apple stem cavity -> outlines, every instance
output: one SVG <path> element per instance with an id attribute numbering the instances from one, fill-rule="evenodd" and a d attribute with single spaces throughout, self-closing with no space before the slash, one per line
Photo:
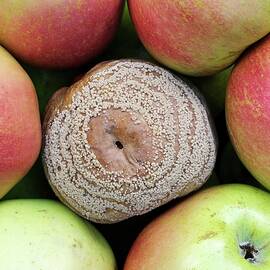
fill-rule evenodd
<path id="1" fill-rule="evenodd" d="M 251 263 L 258 263 L 257 258 L 259 251 L 254 246 L 254 245 L 248 242 L 244 243 L 239 245 L 239 246 L 241 250 L 241 254 L 244 258 L 246 260 L 250 262 Z"/>
<path id="2" fill-rule="evenodd" d="M 116 145 L 118 149 L 123 149 L 124 148 L 123 144 L 119 141 L 116 141 L 115 144 Z"/>

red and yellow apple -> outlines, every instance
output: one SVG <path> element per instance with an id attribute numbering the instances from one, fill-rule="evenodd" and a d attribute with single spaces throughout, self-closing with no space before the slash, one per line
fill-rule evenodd
<path id="1" fill-rule="evenodd" d="M 242 1 L 230 0 L 178 0 L 171 1 L 157 0 L 128 0 L 131 16 L 140 38 L 147 49 L 153 57 L 170 68 L 182 73 L 192 75 L 209 75 L 217 72 L 232 64 L 247 47 L 261 38 L 270 32 L 270 1 L 260 0 L 255 1 L 251 0 Z"/>
<path id="2" fill-rule="evenodd" d="M 41 144 L 41 130 L 40 119 L 37 96 L 33 84 L 27 74 L 14 58 L 5 50 L 0 45 L 0 198 L 4 196 L 27 172 L 31 168 L 38 156 Z"/>
<path id="3" fill-rule="evenodd" d="M 11 0 L 7 1 L 1 1 L 0 18 L 0 43 L 15 55 L 26 62 L 43 67 L 58 68 L 65 68 L 78 66 L 93 58 L 103 51 L 113 37 L 117 29 L 121 16 L 124 0 L 22 0 Z"/>
<path id="4" fill-rule="evenodd" d="M 236 151 L 239 157 L 246 167 L 257 180 L 270 190 L 270 34 L 245 53 L 236 65 L 229 80 L 226 99 L 226 114 L 227 124 L 231 140 Z"/>
<path id="5" fill-rule="evenodd" d="M 251 186 L 238 184 L 217 186 L 198 193 L 192 196 L 165 213 L 148 225 L 139 236 L 133 245 L 130 251 L 125 264 L 124 270 L 208 270 L 237 270 L 241 269 L 250 270 L 254 269 L 261 270 L 270 270 L 270 194 Z"/>

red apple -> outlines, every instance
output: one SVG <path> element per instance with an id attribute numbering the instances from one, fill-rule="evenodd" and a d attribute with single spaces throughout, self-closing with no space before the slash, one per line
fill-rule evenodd
<path id="1" fill-rule="evenodd" d="M 103 51 L 115 34 L 121 15 L 123 4 L 123 0 L 11 0 L 1 2 L 0 17 L 0 43 L 7 48 L 18 57 L 29 63 L 43 67 L 58 68 L 65 68 L 78 66 L 93 58 Z"/>
<path id="2" fill-rule="evenodd" d="M 270 1 L 260 0 L 255 1 L 253 0 L 239 1 L 231 0 L 187 0 L 168 1 L 160 0 L 129 0 L 128 2 L 132 18 L 140 38 L 145 46 L 152 56 L 162 63 L 179 72 L 191 75 L 209 75 L 221 70 L 233 63 L 236 60 L 246 47 L 255 42 L 270 32 Z"/>
<path id="3" fill-rule="evenodd" d="M 41 131 L 40 118 L 37 98 L 34 86 L 27 74 L 14 58 L 0 46 L 0 198 L 6 194 L 28 171 L 32 166 L 37 158 L 40 150 L 41 140 Z"/>
<path id="4" fill-rule="evenodd" d="M 232 142 L 241 160 L 254 177 L 266 187 L 270 190 L 270 36 L 268 36 L 255 46 L 246 52 L 234 68 L 228 84 L 226 103 L 226 114 L 227 124 Z"/>

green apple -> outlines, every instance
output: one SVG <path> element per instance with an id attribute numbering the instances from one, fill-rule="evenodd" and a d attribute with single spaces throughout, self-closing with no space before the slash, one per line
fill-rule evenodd
<path id="1" fill-rule="evenodd" d="M 135 242 L 129 254 L 123 270 L 169 270 L 250 270 L 254 269 L 261 270 L 270 270 L 270 194 L 251 186 L 238 184 L 232 184 L 230 185 L 220 185 L 200 192 L 190 197 L 170 210 L 166 212 L 147 226 L 139 236 Z"/>
<path id="2" fill-rule="evenodd" d="M 37 68 L 31 66 L 26 64 L 22 64 L 34 84 L 37 92 L 39 103 L 40 111 L 43 116 L 46 105 L 49 99 L 55 91 L 62 87 L 70 85 L 76 76 L 82 72 L 84 72 L 79 69 L 59 70 L 53 70 Z"/>
<path id="3" fill-rule="evenodd" d="M 138 58 L 148 60 L 152 60 L 151 56 L 147 52 L 142 44 L 139 39 L 133 24 L 131 20 L 128 8 L 127 3 L 125 3 L 124 10 L 122 17 L 120 26 L 115 38 L 104 54 L 96 60 L 99 61 L 108 60 L 114 58 L 118 59 L 119 58 Z"/>
<path id="4" fill-rule="evenodd" d="M 11 200 L 0 202 L 0 269 L 7 270 L 116 270 L 116 265 L 115 258 L 109 245 L 103 237 L 91 224 L 86 222 L 60 203 L 52 200 Z"/>
<path id="5" fill-rule="evenodd" d="M 233 66 L 230 67 L 216 74 L 211 76 L 201 77 L 189 77 L 198 88 L 205 98 L 209 106 L 210 110 L 214 116 L 218 115 L 224 110 L 225 106 L 225 102 L 226 90 L 228 82 L 232 69 Z"/>

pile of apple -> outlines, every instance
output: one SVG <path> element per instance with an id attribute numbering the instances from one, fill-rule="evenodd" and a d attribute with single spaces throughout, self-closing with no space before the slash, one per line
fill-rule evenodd
<path id="1" fill-rule="evenodd" d="M 127 0 L 71 0 L 2 0 L 0 4 L 0 270 L 113 270 L 118 269 L 131 270 L 209 270 L 270 269 L 270 35 L 270 0 L 247 0 L 243 1 L 227 0 Z M 159 204 L 157 209 L 129 215 L 112 222 L 100 222 L 116 224 L 92 224 L 86 218 L 85 209 L 80 211 L 74 206 L 78 201 L 77 194 L 72 194 L 68 203 L 65 194 L 52 185 L 44 155 L 48 140 L 48 112 L 56 115 L 66 102 L 76 98 L 61 94 L 73 84 L 68 93 L 88 80 L 82 75 L 94 67 L 88 76 L 112 62 L 102 62 L 120 58 L 126 66 L 125 58 L 133 58 L 135 64 L 151 62 L 153 67 L 161 66 L 165 73 L 182 81 L 194 90 L 207 114 L 214 134 L 211 152 L 216 150 L 216 136 L 219 142 L 218 152 L 213 154 L 215 162 L 208 180 L 208 175 L 199 185 L 178 194 L 186 196 L 172 200 L 174 195 L 169 193 L 167 200 Z M 117 152 L 112 152 L 113 159 L 124 146 L 117 140 Z M 117 216 L 115 209 L 107 209 L 109 214 Z M 119 170 L 113 162 L 110 170 Z M 91 130 L 96 130 L 97 125 L 91 123 Z"/>

